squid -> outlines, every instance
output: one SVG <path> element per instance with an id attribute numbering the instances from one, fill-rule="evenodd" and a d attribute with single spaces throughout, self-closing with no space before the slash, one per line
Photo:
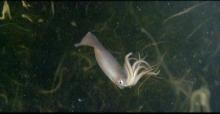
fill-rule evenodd
<path id="1" fill-rule="evenodd" d="M 138 81 L 144 76 L 148 77 L 153 76 L 155 76 L 159 74 L 160 70 L 158 70 L 152 66 L 142 58 L 137 58 L 131 57 L 132 53 L 133 52 L 128 53 L 125 57 L 123 69 L 113 55 L 102 45 L 96 37 L 95 35 L 94 35 L 90 32 L 89 32 L 82 38 L 81 42 L 74 45 L 75 47 L 84 46 L 89 46 L 93 48 L 94 48 L 95 56 L 97 62 L 100 67 L 107 77 L 116 85 L 121 89 L 125 88 L 126 87 L 131 87 L 137 84 Z"/>

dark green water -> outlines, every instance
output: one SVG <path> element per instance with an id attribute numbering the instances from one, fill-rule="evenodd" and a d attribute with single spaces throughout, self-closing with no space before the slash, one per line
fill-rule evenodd
<path id="1" fill-rule="evenodd" d="M 179 2 L 175 1 L 139 2 L 91 2 L 55 1 L 57 2 L 43 1 L 39 2 L 29 1 L 30 6 L 27 10 L 20 1 L 7 1 L 10 8 L 12 19 L 8 19 L 0 20 L 0 111 L 7 112 L 23 111 L 40 112 L 55 112 L 59 111 L 70 112 L 85 112 L 90 111 L 119 112 L 189 112 L 190 110 L 201 111 L 205 111 L 205 107 L 209 107 L 211 112 L 219 112 L 220 102 L 220 59 L 220 2 L 201 2 L 197 1 L 189 2 L 183 1 Z M 120 89 L 112 83 L 102 71 L 96 62 L 93 49 L 88 47 L 83 47 L 75 48 L 74 44 L 79 42 L 88 31 L 93 32 L 99 40 L 117 59 L 122 66 L 123 64 L 125 55 L 132 51 L 137 58 L 139 52 L 143 58 L 151 64 L 160 64 L 160 76 L 164 79 L 150 78 L 146 81 L 143 77 L 134 87 L 122 89 Z M 202 87 L 205 87 L 210 93 L 210 97 L 205 104 L 196 106 L 202 108 L 197 110 L 193 108 L 190 102 L 192 97 L 192 93 Z M 1 12 L 4 4 L 1 0 L 0 5 Z"/>

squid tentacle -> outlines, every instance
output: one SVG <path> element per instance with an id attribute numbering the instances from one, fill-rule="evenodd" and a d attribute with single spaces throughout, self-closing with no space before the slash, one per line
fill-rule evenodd
<path id="1" fill-rule="evenodd" d="M 131 52 L 129 53 L 125 56 L 125 60 L 124 67 L 127 77 L 125 86 L 134 86 L 145 74 L 147 78 L 148 78 L 152 76 L 158 75 L 160 71 L 159 71 L 155 69 L 154 70 L 155 65 L 153 66 L 152 66 L 142 58 L 140 57 L 140 53 L 138 59 L 136 58 L 131 57 L 132 53 Z"/>

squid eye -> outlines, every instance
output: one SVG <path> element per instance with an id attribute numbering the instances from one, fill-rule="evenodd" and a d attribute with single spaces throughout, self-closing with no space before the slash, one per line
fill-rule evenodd
<path id="1" fill-rule="evenodd" d="M 121 80 L 120 79 L 119 84 L 123 85 L 123 81 Z"/>

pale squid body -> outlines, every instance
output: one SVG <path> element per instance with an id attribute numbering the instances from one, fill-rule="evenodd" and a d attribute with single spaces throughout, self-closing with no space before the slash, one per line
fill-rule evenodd
<path id="1" fill-rule="evenodd" d="M 80 43 L 75 44 L 75 47 L 82 46 L 89 46 L 94 48 L 94 49 L 96 60 L 103 72 L 107 75 L 109 79 L 121 89 L 122 89 L 125 87 L 135 86 L 139 79 L 145 75 L 149 77 L 150 76 L 159 74 L 159 71 L 154 71 L 156 70 L 145 61 L 139 57 L 139 59 L 135 58 L 131 58 L 132 53 L 128 53 L 125 57 L 125 59 L 124 68 L 121 67 L 117 61 L 110 52 L 106 49 L 104 47 L 98 40 L 91 32 L 88 32 L 83 38 Z M 131 66 L 131 62 L 133 59 L 133 63 Z"/>

